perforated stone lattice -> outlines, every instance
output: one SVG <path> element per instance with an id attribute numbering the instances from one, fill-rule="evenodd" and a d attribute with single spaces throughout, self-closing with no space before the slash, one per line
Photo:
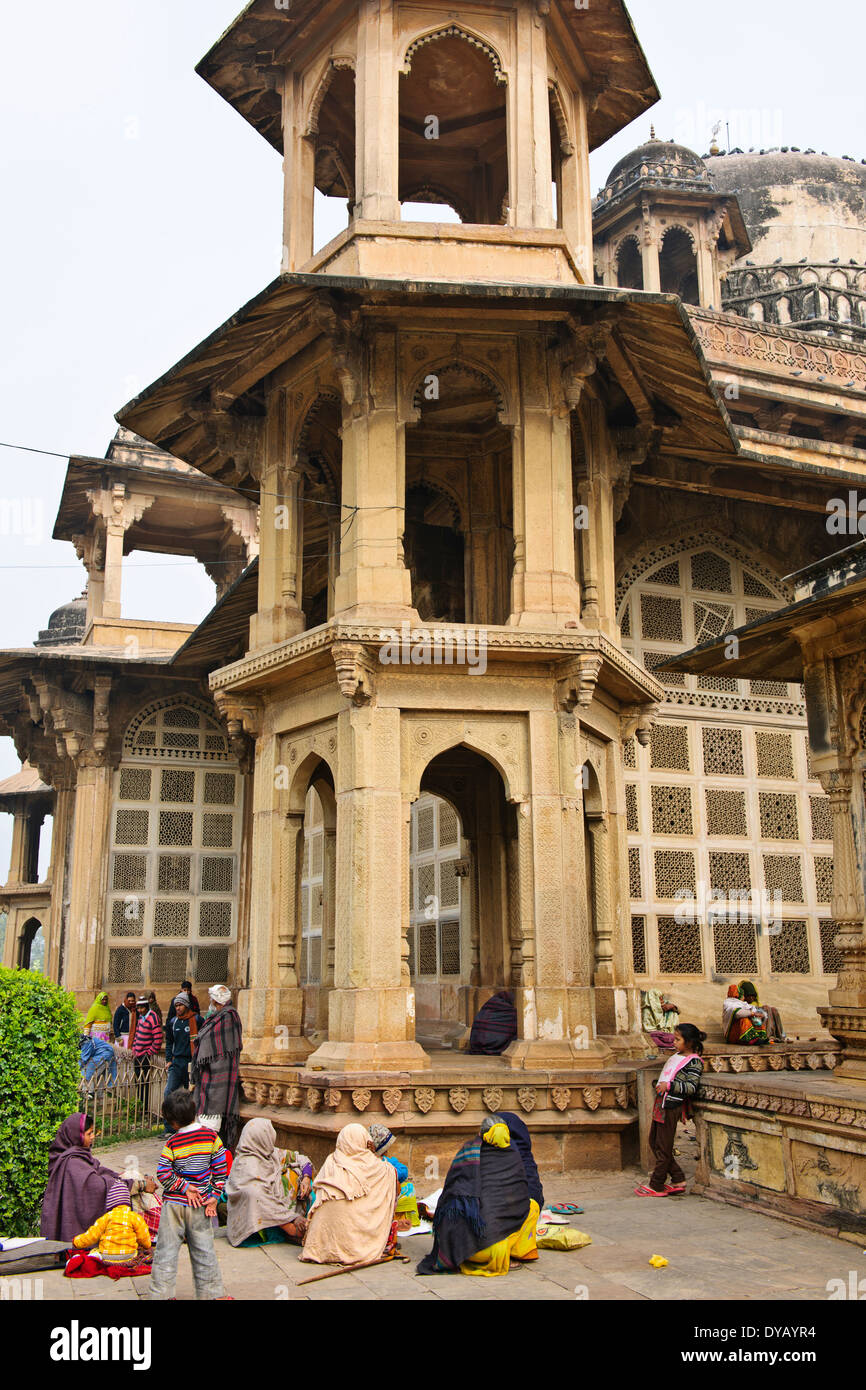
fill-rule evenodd
<path id="1" fill-rule="evenodd" d="M 715 969 L 717 973 L 725 975 L 757 973 L 757 948 L 755 927 L 751 923 L 737 922 L 713 923 L 713 938 Z"/>
<path id="2" fill-rule="evenodd" d="M 809 974 L 810 970 L 807 925 L 805 920 L 787 920 L 782 923 L 780 933 L 770 936 L 771 970 L 778 973 L 801 974 Z"/>
<path id="3" fill-rule="evenodd" d="M 651 733 L 651 768 L 686 772 L 690 770 L 689 742 L 687 726 L 658 723 L 653 726 Z"/>
<path id="4" fill-rule="evenodd" d="M 681 922 L 672 916 L 661 916 L 658 921 L 659 968 L 662 975 L 699 975 L 703 973 L 703 968 L 700 926 L 696 923 Z"/>
<path id="5" fill-rule="evenodd" d="M 664 835 L 691 836 L 693 832 L 692 795 L 691 788 L 678 786 L 651 785 L 651 797 L 652 827 L 654 835 Z"/>

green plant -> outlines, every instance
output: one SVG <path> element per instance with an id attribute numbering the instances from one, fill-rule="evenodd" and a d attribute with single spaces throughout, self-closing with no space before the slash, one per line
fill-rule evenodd
<path id="1" fill-rule="evenodd" d="M 39 973 L 0 967 L 0 1178 L 0 1235 L 21 1236 L 38 1233 L 42 1199 L 47 1181 L 49 1146 L 63 1120 L 80 1109 L 78 1093 L 80 1018 L 72 995 Z"/>

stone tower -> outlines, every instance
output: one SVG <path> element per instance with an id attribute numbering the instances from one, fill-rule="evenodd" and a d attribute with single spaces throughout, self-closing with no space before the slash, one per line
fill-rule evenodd
<path id="1" fill-rule="evenodd" d="M 123 424 L 209 475 L 262 502 L 258 595 L 246 654 L 210 674 L 211 690 L 235 740 L 254 742 L 250 943 L 241 993 L 247 1092 L 278 1106 L 283 1131 L 327 1130 L 321 1103 L 365 1108 L 338 1087 L 376 1088 L 399 1102 L 398 1074 L 423 1073 L 452 1093 L 415 1035 L 417 938 L 409 932 L 420 883 L 410 883 L 413 802 L 432 793 L 460 817 L 463 965 L 454 1008 L 464 1026 L 494 989 L 512 990 L 520 1033 L 505 1055 L 503 1074 L 564 1068 L 579 1078 L 644 1049 L 630 954 L 622 737 L 645 739 L 661 686 L 623 651 L 615 615 L 613 535 L 635 465 L 689 448 L 730 453 L 731 429 L 696 356 L 683 310 L 671 301 L 593 287 L 588 152 L 657 99 L 654 85 L 620 0 L 481 3 L 457 16 L 436 3 L 297 4 L 276 11 L 271 1 L 250 5 L 198 69 L 283 155 L 285 175 L 284 267 L 278 279 L 118 415 Z M 312 787 L 321 807 L 317 958 L 310 967 L 304 823 Z M 347 199 L 350 221 L 340 236 L 313 252 L 314 191 Z M 463 220 L 453 225 L 401 221 L 403 202 L 449 203 Z M 470 1125 L 482 1102 L 479 1082 L 455 1108 Z M 612 1136 L 630 1124 L 612 1088 L 603 1106 L 620 1107 Z M 590 1090 L 585 1119 L 591 1126 L 603 1093 Z M 427 1092 L 407 1125 L 427 1122 Z M 546 1090 L 537 1111 L 558 1118 Z"/>

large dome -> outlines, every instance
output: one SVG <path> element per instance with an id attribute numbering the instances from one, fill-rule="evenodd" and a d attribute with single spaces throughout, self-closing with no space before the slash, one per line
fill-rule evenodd
<path id="1" fill-rule="evenodd" d="M 663 141 L 653 137 L 620 160 L 611 171 L 599 200 L 600 207 L 638 186 L 707 192 L 713 187 L 707 167 L 701 157 L 688 148 L 671 141 Z"/>
<path id="2" fill-rule="evenodd" d="M 705 164 L 716 191 L 736 194 L 755 250 L 748 257 L 758 265 L 770 265 L 780 257 L 783 263 L 829 264 L 837 259 L 843 264 L 866 265 L 866 166 L 852 160 L 793 150 L 772 150 L 761 153 L 733 153 L 706 157 Z"/>

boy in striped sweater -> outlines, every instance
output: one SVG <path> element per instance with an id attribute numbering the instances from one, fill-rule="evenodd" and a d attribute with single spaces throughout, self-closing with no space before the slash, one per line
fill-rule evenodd
<path id="1" fill-rule="evenodd" d="M 166 1099 L 162 1108 L 166 1125 L 172 1132 L 160 1156 L 156 1174 L 163 1187 L 163 1202 L 157 1248 L 152 1267 L 149 1298 L 160 1301 L 174 1298 L 180 1245 L 185 1239 L 189 1249 L 196 1299 L 215 1300 L 226 1298 L 214 1245 L 212 1219 L 227 1179 L 226 1153 L 217 1134 L 211 1129 L 195 1121 L 195 1100 L 188 1089 L 176 1089 Z"/>

